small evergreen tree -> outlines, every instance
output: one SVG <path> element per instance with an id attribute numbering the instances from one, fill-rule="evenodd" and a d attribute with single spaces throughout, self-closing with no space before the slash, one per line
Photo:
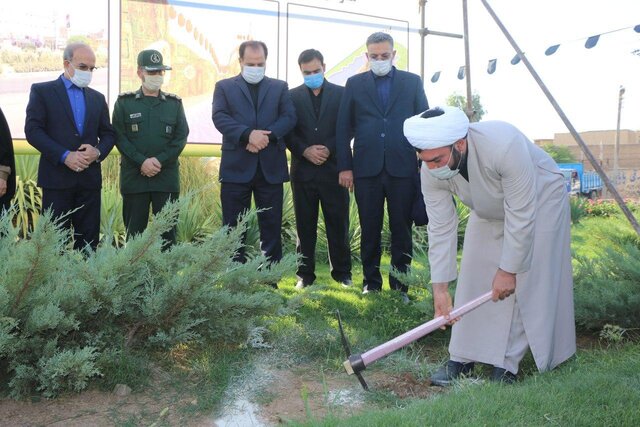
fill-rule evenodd
<path id="1" fill-rule="evenodd" d="M 118 365 L 116 346 L 150 353 L 182 344 L 200 344 L 222 341 L 227 345 L 243 343 L 264 317 L 275 313 L 281 308 L 282 299 L 264 284 L 278 281 L 284 274 L 294 271 L 296 259 L 293 255 L 285 256 L 279 264 L 271 264 L 260 254 L 244 265 L 232 261 L 247 223 L 244 219 L 235 229 L 221 228 L 199 243 L 181 243 L 163 252 L 161 235 L 176 222 L 179 202 L 168 205 L 150 224 L 145 232 L 133 238 L 122 248 L 105 245 L 99 246 L 95 253 L 74 251 L 69 243 L 69 232 L 59 228 L 48 212 L 41 217 L 28 239 L 20 239 L 7 214 L 0 219 L 0 275 L 3 279 L 0 285 L 0 377 L 7 378 L 11 396 L 18 397 L 38 392 L 48 397 L 67 391 L 81 391 L 94 378 L 102 374 L 98 361 L 102 358 L 102 365 Z"/>
<path id="2" fill-rule="evenodd" d="M 574 273 L 574 292 L 576 325 L 585 330 L 595 331 L 603 329 L 607 325 L 615 325 L 625 328 L 637 328 L 640 323 L 640 240 L 636 234 L 627 227 L 609 225 L 600 229 L 602 245 L 597 257 L 591 258 L 582 256 L 576 257 L 577 264 Z"/>

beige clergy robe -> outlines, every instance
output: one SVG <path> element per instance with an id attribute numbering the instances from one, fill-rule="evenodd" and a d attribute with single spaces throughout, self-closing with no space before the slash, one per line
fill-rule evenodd
<path id="1" fill-rule="evenodd" d="M 459 174 L 449 180 L 438 180 L 429 174 L 426 167 L 421 168 L 421 184 L 428 215 L 429 255 L 432 283 L 449 282 L 457 277 L 457 232 L 458 220 L 452 198 L 453 193 L 472 210 L 465 234 L 460 271 L 455 296 L 455 307 L 491 290 L 494 276 L 498 268 L 517 274 L 515 294 L 502 301 L 486 303 L 454 324 L 449 349 L 451 355 L 497 366 L 503 366 L 515 304 L 519 308 L 527 339 L 539 371 L 545 371 L 553 368 L 574 354 L 576 349 L 570 240 L 570 210 L 562 173 L 550 156 L 532 143 L 515 127 L 505 122 L 487 121 L 469 125 L 467 163 L 469 183 Z"/>

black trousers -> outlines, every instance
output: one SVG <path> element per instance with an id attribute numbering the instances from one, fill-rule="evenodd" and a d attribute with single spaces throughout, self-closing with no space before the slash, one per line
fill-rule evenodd
<path id="1" fill-rule="evenodd" d="M 336 281 L 351 280 L 351 257 L 348 233 L 349 229 L 349 197 L 348 190 L 340 186 L 336 178 L 335 182 L 319 182 L 315 181 L 301 182 L 291 182 L 296 221 L 297 239 L 297 253 L 302 255 L 302 262 L 297 269 L 297 276 L 305 285 L 312 284 L 315 280 L 315 252 L 317 240 L 317 230 L 319 211 L 321 206 L 326 229 L 331 276 Z"/>
<path id="2" fill-rule="evenodd" d="M 61 225 L 66 228 L 73 229 L 74 237 L 74 249 L 79 250 L 84 249 L 87 245 L 94 251 L 99 243 L 101 201 L 101 189 L 65 189 L 61 190 L 43 188 L 43 196 L 42 203 L 43 211 L 51 208 L 54 218 L 61 218 Z"/>
<path id="3" fill-rule="evenodd" d="M 276 262 L 280 261 L 282 257 L 282 241 L 281 237 L 283 194 L 283 183 L 271 184 L 266 181 L 259 165 L 255 177 L 248 183 L 234 183 L 222 182 L 220 193 L 224 225 L 236 227 L 239 216 L 251 208 L 251 196 L 253 195 L 256 207 L 263 210 L 257 214 L 260 236 L 260 247 L 263 254 L 267 257 L 269 261 Z M 239 262 L 246 262 L 246 251 L 242 247 L 234 259 Z M 245 244 L 246 235 L 241 243 Z"/>
<path id="4" fill-rule="evenodd" d="M 149 219 L 149 208 L 151 205 L 151 210 L 154 215 L 160 212 L 165 205 L 170 201 L 177 200 L 180 194 L 176 192 L 144 192 L 146 193 L 123 194 L 123 218 L 127 232 L 127 237 L 142 233 L 147 227 Z M 162 237 L 165 243 L 163 246 L 165 249 L 176 244 L 177 238 L 176 225 L 168 231 L 163 233 Z"/>
<path id="5" fill-rule="evenodd" d="M 381 234 L 384 216 L 384 205 L 386 201 L 391 237 L 391 266 L 402 272 L 406 271 L 410 265 L 412 257 L 412 206 L 415 195 L 415 186 L 414 177 L 402 178 L 392 177 L 384 171 L 375 177 L 355 178 L 354 183 L 354 190 L 359 214 L 361 230 L 361 254 L 363 269 L 363 286 L 370 291 L 379 291 L 382 287 L 382 277 L 380 271 L 381 249 Z M 407 292 L 407 287 L 390 275 L 389 278 L 390 288 Z"/>

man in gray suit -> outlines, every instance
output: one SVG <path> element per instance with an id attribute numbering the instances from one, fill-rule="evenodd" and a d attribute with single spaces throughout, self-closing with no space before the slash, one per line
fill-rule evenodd
<path id="1" fill-rule="evenodd" d="M 302 261 L 297 271 L 298 280 L 296 288 L 301 289 L 312 284 L 315 280 L 315 250 L 317 239 L 317 226 L 319 209 L 321 205 L 326 229 L 332 278 L 345 286 L 351 286 L 351 259 L 348 235 L 349 225 L 349 191 L 339 185 L 336 158 L 336 125 L 338 111 L 344 88 L 329 82 L 324 78 L 325 67 L 323 55 L 315 49 L 307 49 L 300 54 L 298 61 L 305 83 L 289 91 L 296 109 L 297 123 L 294 129 L 286 137 L 287 146 L 292 153 L 291 168 L 291 184 L 296 218 L 297 238 L 297 252 L 302 255 Z"/>

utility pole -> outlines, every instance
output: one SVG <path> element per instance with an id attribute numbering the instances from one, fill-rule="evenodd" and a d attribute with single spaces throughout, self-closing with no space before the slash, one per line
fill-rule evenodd
<path id="1" fill-rule="evenodd" d="M 465 59 L 466 100 L 466 110 L 465 112 L 470 121 L 474 121 L 475 112 L 473 108 L 472 100 L 471 79 L 469 44 L 468 14 L 467 4 L 467 0 L 462 0 L 463 8 L 463 16 Z"/>
<path id="2" fill-rule="evenodd" d="M 514 49 L 530 73 L 573 136 L 576 141 L 595 170 L 600 176 L 605 185 L 617 203 L 636 233 L 640 236 L 640 225 L 629 208 L 588 147 L 582 138 L 559 105 L 530 62 L 496 14 L 489 4 L 487 0 L 481 0 L 486 9 L 502 32 Z"/>
<path id="3" fill-rule="evenodd" d="M 617 184 L 619 171 L 619 160 L 620 138 L 620 132 L 621 112 L 623 97 L 625 92 L 625 88 L 621 85 L 619 89 L 617 119 L 616 134 L 615 138 L 614 157 L 614 176 L 615 184 Z"/>

